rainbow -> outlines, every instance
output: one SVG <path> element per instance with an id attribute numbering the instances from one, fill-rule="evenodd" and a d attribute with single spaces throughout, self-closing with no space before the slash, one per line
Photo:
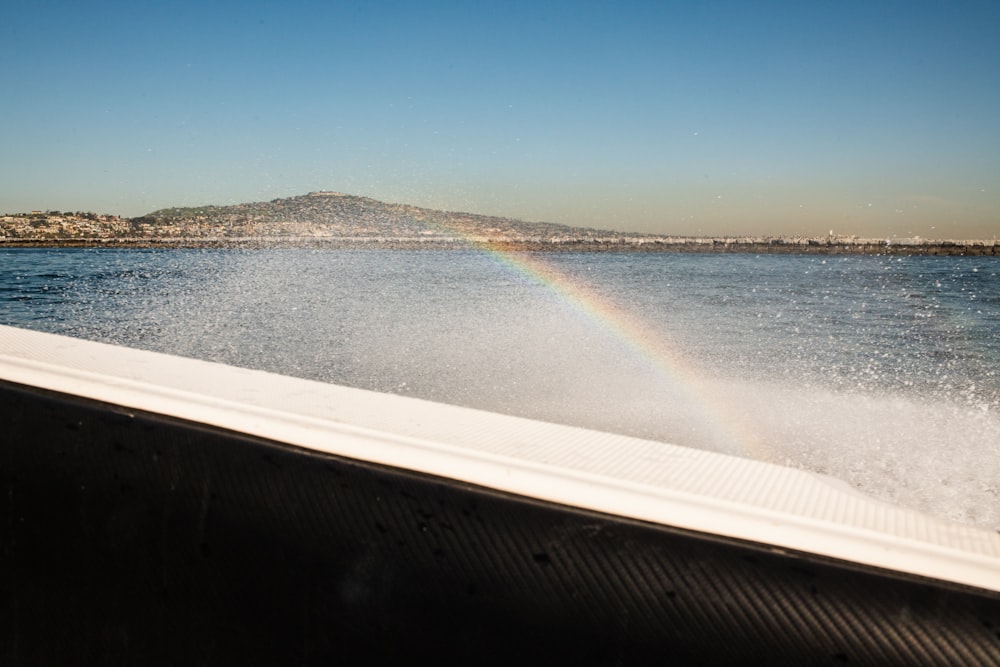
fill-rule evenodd
<path id="1" fill-rule="evenodd" d="M 753 426 L 731 401 L 720 394 L 717 387 L 706 381 L 703 373 L 680 353 L 664 336 L 609 297 L 545 260 L 542 253 L 509 250 L 493 244 L 480 242 L 474 245 L 512 272 L 525 276 L 549 290 L 587 322 L 609 334 L 671 385 L 679 389 L 697 410 L 699 421 L 710 428 L 717 441 L 723 443 L 731 453 L 759 460 L 771 460 L 773 455 L 755 433 Z"/>

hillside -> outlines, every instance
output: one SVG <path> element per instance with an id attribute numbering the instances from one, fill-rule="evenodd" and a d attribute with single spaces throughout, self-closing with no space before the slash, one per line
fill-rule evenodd
<path id="1" fill-rule="evenodd" d="M 548 223 L 537 223 L 477 214 L 441 211 L 402 204 L 386 203 L 369 198 L 332 192 L 313 192 L 305 195 L 262 202 L 220 206 L 163 209 L 132 220 L 134 231 L 140 236 L 162 236 L 196 238 L 292 237 L 358 239 L 419 239 L 434 240 L 487 238 L 515 240 L 551 240 L 559 238 L 586 239 L 618 235 L 615 233 Z"/>
<path id="2" fill-rule="evenodd" d="M 5 247 L 262 247 L 488 248 L 506 250 L 573 251 L 712 252 L 808 254 L 974 255 L 1000 256 L 1000 240 L 871 239 L 839 236 L 805 237 L 755 236 L 703 237 L 625 233 L 459 212 L 441 211 L 334 192 L 313 192 L 300 196 L 226 206 L 211 206 L 162 209 L 137 218 L 122 218 L 116 215 L 51 211 L 0 215 L 0 246 Z"/>

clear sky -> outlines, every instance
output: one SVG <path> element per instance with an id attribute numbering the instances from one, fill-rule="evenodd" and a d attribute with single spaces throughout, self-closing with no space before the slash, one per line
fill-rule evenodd
<path id="1" fill-rule="evenodd" d="M 935 1 L 644 2 L 530 1 L 309 2 L 244 0 L 106 1 L 3 0 L 0 14 L 0 212 L 72 209 L 135 216 L 166 206 L 260 201 L 325 189 L 420 205 L 611 229 L 682 234 L 847 234 L 881 237 L 992 238 L 1000 234 L 1000 2 Z"/>

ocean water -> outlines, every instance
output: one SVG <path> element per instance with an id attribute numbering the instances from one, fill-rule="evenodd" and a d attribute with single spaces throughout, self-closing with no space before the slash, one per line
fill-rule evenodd
<path id="1" fill-rule="evenodd" d="M 875 497 L 952 520 L 1000 530 L 1000 258 L 786 256 L 650 254 L 500 254 L 473 251 L 1 249 L 0 254 L 0 323 L 602 430 L 770 461 L 831 475 Z"/>

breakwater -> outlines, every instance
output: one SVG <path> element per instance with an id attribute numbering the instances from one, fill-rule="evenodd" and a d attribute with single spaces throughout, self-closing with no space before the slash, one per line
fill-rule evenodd
<path id="1" fill-rule="evenodd" d="M 0 247 L 171 248 L 360 248 L 383 249 L 460 249 L 479 248 L 510 251 L 560 252 L 636 252 L 873 255 L 992 256 L 1000 256 L 1000 242 L 988 240 L 957 241 L 953 240 L 885 240 L 842 238 L 741 237 L 737 238 L 652 236 L 622 236 L 576 238 L 500 237 L 362 237 L 297 236 L 193 237 L 85 237 L 55 239 L 51 238 L 0 237 Z"/>

